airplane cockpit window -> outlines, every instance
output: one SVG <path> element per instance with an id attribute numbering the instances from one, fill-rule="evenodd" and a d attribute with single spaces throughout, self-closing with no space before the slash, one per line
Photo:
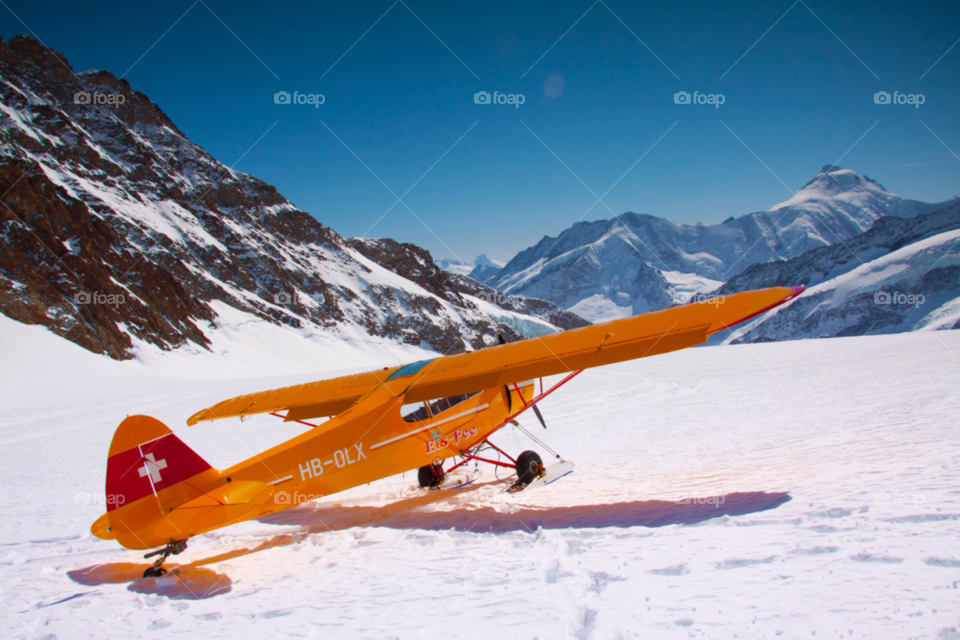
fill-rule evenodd
<path id="1" fill-rule="evenodd" d="M 424 402 L 418 402 L 417 403 L 407 404 L 401 407 L 401 416 L 405 422 L 416 422 L 425 420 L 430 417 Z"/>
<path id="2" fill-rule="evenodd" d="M 431 414 L 435 416 L 463 402 L 479 392 L 473 392 L 475 393 L 464 394 L 442 398 L 430 401 L 427 403 L 429 407 Z"/>
<path id="3" fill-rule="evenodd" d="M 416 422 L 428 420 L 476 395 L 480 392 L 475 392 L 432 400 L 425 402 L 420 402 L 403 405 L 400 412 L 404 421 L 409 422 Z"/>

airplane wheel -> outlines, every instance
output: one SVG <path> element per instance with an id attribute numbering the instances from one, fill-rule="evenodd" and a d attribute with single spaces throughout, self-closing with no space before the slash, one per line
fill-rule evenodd
<path id="1" fill-rule="evenodd" d="M 418 468 L 418 481 L 421 488 L 431 488 L 440 485 L 444 478 L 444 474 L 442 468 L 437 468 L 432 465 L 426 465 Z"/>
<path id="2" fill-rule="evenodd" d="M 524 451 L 516 458 L 516 470 L 519 484 L 523 486 L 527 485 L 540 477 L 543 466 L 542 458 L 534 451 Z"/>
<path id="3" fill-rule="evenodd" d="M 152 566 L 143 571 L 143 578 L 156 578 L 161 577 L 167 573 L 166 569 L 162 567 L 156 567 Z"/>

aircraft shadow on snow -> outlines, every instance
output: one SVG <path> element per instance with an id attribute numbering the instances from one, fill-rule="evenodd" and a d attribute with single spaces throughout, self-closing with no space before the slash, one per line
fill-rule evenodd
<path id="1" fill-rule="evenodd" d="M 503 512 L 491 506 L 438 509 L 435 494 L 420 495 L 379 507 L 311 503 L 258 519 L 262 523 L 304 526 L 310 532 L 336 531 L 356 527 L 381 527 L 398 529 L 447 530 L 480 533 L 501 533 L 542 529 L 633 527 L 660 527 L 670 525 L 689 525 L 724 516 L 739 516 L 773 509 L 792 499 L 788 493 L 738 492 L 695 501 L 681 502 L 656 500 L 542 508 L 522 507 Z M 475 485 L 453 494 L 446 501 L 450 502 L 487 485 Z"/>
<path id="2" fill-rule="evenodd" d="M 169 564 L 165 565 L 171 573 L 164 577 L 144 579 L 141 574 L 150 563 L 146 561 L 139 563 L 124 562 L 99 564 L 67 572 L 68 577 L 77 583 L 87 586 L 97 586 L 105 584 L 129 583 L 127 589 L 132 592 L 141 594 L 163 596 L 171 599 L 186 600 L 201 600 L 230 592 L 232 588 L 232 580 L 227 576 L 200 565 L 230 559 L 226 557 L 216 557 L 185 565 Z M 252 552 L 252 550 L 244 549 L 236 553 L 222 555 L 234 557 Z"/>
<path id="3" fill-rule="evenodd" d="M 787 492 L 739 492 L 688 502 L 654 500 L 543 508 L 521 507 L 508 511 L 499 511 L 492 506 L 437 509 L 437 493 L 422 494 L 380 507 L 310 503 L 259 519 L 261 523 L 300 526 L 302 531 L 274 535 L 252 548 L 242 548 L 182 565 L 166 565 L 177 574 L 155 579 L 140 578 L 148 563 L 106 563 L 71 571 L 67 574 L 75 583 L 90 586 L 112 583 L 129 583 L 128 590 L 138 593 L 164 596 L 173 599 L 204 599 L 231 592 L 231 578 L 204 566 L 273 548 L 298 543 L 310 534 L 337 531 L 358 527 L 381 527 L 402 530 L 449 530 L 478 533 L 534 532 L 538 529 L 657 527 L 672 525 L 693 525 L 724 516 L 741 516 L 774 509 L 792 499 Z M 485 485 L 475 485 L 458 491 L 452 491 L 439 502 L 455 503 Z"/>

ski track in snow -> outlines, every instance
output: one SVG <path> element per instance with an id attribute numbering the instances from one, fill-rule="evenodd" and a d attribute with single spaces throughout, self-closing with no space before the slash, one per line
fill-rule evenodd
<path id="1" fill-rule="evenodd" d="M 0 532 L 0 635 L 7 638 L 251 637 L 372 638 L 760 638 L 786 637 L 955 638 L 960 634 L 960 453 L 958 447 L 960 331 L 698 348 L 586 372 L 542 403 L 548 431 L 527 415 L 520 422 L 578 465 L 575 474 L 539 491 L 507 496 L 487 469 L 477 486 L 426 496 L 412 488 L 416 474 L 393 477 L 255 521 L 197 537 L 169 565 L 180 564 L 181 579 L 133 580 L 147 564 L 138 553 L 92 537 L 88 526 L 102 513 L 106 453 L 114 428 L 127 413 L 146 412 L 164 421 L 218 468 L 300 433 L 298 429 L 264 417 L 185 427 L 185 413 L 208 388 L 165 377 L 160 362 L 183 364 L 183 355 L 153 356 L 153 367 L 98 358 L 34 328 L 18 335 L 37 356 L 55 345 L 53 355 L 36 363 L 19 356 L 0 365 L 0 437 L 5 447 Z M 291 377 L 250 381 L 250 362 L 215 383 L 203 406 L 243 390 L 295 382 Z M 494 442 L 512 452 L 534 447 L 522 434 L 505 429 Z M 55 370 L 77 370 L 69 386 Z M 325 367 L 350 367 L 346 358 Z"/>

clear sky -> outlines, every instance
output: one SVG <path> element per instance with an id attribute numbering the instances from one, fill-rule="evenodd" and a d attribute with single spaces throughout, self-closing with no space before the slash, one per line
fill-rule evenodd
<path id="1" fill-rule="evenodd" d="M 5 39 L 26 31 L 64 54 L 77 71 L 106 68 L 154 100 L 187 135 L 222 162 L 272 183 L 292 202 L 344 236 L 391 237 L 421 245 L 439 257 L 470 259 L 481 252 L 506 260 L 547 234 L 555 235 L 578 220 L 604 219 L 628 210 L 690 222 L 713 223 L 773 206 L 801 187 L 826 163 L 862 172 L 904 197 L 937 202 L 960 193 L 960 128 L 960 1 L 844 2 L 796 0 L 729 3 L 682 0 L 656 3 L 615 0 L 564 2 L 378 0 L 365 2 L 239 2 L 188 0 L 150 5 L 129 2 L 67 3 L 2 0 L 0 34 Z M 923 94 L 923 105 L 875 104 L 874 93 Z M 274 103 L 275 92 L 324 95 L 323 105 Z M 523 104 L 475 104 L 474 95 L 479 92 L 523 95 Z M 674 95 L 678 92 L 723 95 L 723 104 L 675 104 Z"/>

